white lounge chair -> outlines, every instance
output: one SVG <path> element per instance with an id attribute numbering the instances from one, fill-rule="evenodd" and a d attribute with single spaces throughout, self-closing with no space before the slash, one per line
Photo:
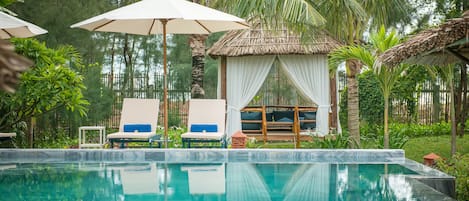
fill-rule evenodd
<path id="1" fill-rule="evenodd" d="M 14 137 L 16 137 L 16 133 L 0 133 L 0 141 L 3 141 L 10 140 Z"/>
<path id="2" fill-rule="evenodd" d="M 225 121 L 226 101 L 221 99 L 193 99 L 189 101 L 188 126 L 188 132 L 181 135 L 183 146 L 184 148 L 186 143 L 188 144 L 188 148 L 190 148 L 192 142 L 220 142 L 222 148 L 226 147 L 225 134 Z"/>
<path id="3" fill-rule="evenodd" d="M 154 141 L 160 139 L 160 135 L 157 135 L 156 132 L 158 117 L 159 107 L 159 99 L 146 99 L 124 98 L 123 102 L 123 106 L 121 114 L 120 124 L 118 132 L 107 135 L 107 139 L 109 140 L 112 148 L 114 142 L 120 142 L 123 149 L 124 143 L 129 142 L 148 142 L 150 147 L 151 147 Z M 160 147 L 160 142 L 158 142 L 158 143 Z"/>

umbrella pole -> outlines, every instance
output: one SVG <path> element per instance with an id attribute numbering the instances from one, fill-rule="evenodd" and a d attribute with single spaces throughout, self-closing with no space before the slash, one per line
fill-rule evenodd
<path id="1" fill-rule="evenodd" d="M 167 63 L 166 36 L 166 28 L 167 20 L 162 18 L 161 22 L 163 26 L 163 54 L 164 74 L 164 92 L 163 96 L 164 100 L 164 147 L 168 149 L 168 91 L 167 86 L 168 88 L 167 79 L 168 75 L 167 74 Z"/>

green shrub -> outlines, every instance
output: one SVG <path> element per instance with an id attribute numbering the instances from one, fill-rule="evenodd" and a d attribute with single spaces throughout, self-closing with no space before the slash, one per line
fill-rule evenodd
<path id="1" fill-rule="evenodd" d="M 404 135 L 409 137 L 416 138 L 414 137 L 434 136 L 449 135 L 451 132 L 451 127 L 449 123 L 437 123 L 435 124 L 430 125 L 408 124 L 391 124 L 390 126 L 390 130 L 393 130 L 398 131 Z"/>
<path id="2" fill-rule="evenodd" d="M 75 146 L 79 145 L 78 144 L 78 139 L 74 139 L 70 138 L 65 130 L 61 129 L 57 129 L 57 131 L 54 130 L 44 131 L 40 133 L 35 133 L 34 142 L 35 148 L 67 148 Z"/>
<path id="3" fill-rule="evenodd" d="M 438 160 L 437 165 L 438 169 L 452 176 L 456 177 L 456 194 L 457 200 L 469 200 L 469 154 L 462 155 L 457 152 L 453 157 L 446 161 L 444 160 Z"/>
<path id="4" fill-rule="evenodd" d="M 343 149 L 348 148 L 350 143 L 353 143 L 347 132 L 345 132 L 341 134 L 330 135 L 330 134 L 323 137 L 313 136 L 313 140 L 310 146 L 314 148 L 333 149 Z"/>
<path id="5" fill-rule="evenodd" d="M 384 130 L 382 126 L 365 124 L 360 127 L 361 137 L 361 141 L 365 142 L 372 147 L 367 148 L 378 148 L 382 149 L 384 146 Z M 396 126 L 394 127 L 390 126 L 389 131 L 390 140 L 389 143 L 389 147 L 392 149 L 402 149 L 409 139 L 409 137 L 404 131 L 407 129 Z"/>
<path id="6" fill-rule="evenodd" d="M 359 87 L 359 109 L 361 124 L 363 120 L 364 121 L 371 124 L 383 124 L 384 120 L 384 99 L 381 90 L 379 86 L 379 82 L 376 76 L 372 70 L 361 73 L 358 77 Z"/>

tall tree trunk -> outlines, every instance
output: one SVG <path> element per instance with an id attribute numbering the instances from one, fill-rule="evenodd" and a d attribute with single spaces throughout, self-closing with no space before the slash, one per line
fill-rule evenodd
<path id="1" fill-rule="evenodd" d="M 467 64 L 462 64 L 461 67 L 461 78 L 460 82 L 461 94 L 460 98 L 461 97 L 460 101 L 462 106 L 459 114 L 460 126 L 458 135 L 461 137 L 465 136 L 464 135 L 465 127 L 465 123 L 467 118 L 468 108 L 469 106 L 467 101 L 468 97 L 467 92 Z"/>
<path id="2" fill-rule="evenodd" d="M 454 90 L 454 85 L 453 78 L 451 78 L 448 80 L 450 89 L 451 97 L 450 109 L 451 123 L 451 156 L 453 156 L 456 152 L 456 143 L 457 131 L 456 133 L 457 126 L 455 110 L 455 106 L 454 101 L 455 101 Z"/>
<path id="3" fill-rule="evenodd" d="M 357 76 L 360 71 L 360 65 L 359 61 L 355 60 L 347 60 L 346 65 L 348 69 L 347 75 L 348 95 L 347 100 L 348 98 L 348 127 L 350 136 L 352 140 L 351 148 L 360 148 L 360 142 L 359 119 L 359 104 L 358 87 L 358 83 Z"/>
<path id="4" fill-rule="evenodd" d="M 190 46 L 192 51 L 192 77 L 191 94 L 192 98 L 204 98 L 205 94 L 203 87 L 204 75 L 204 70 L 205 48 L 205 40 L 207 39 L 207 35 L 191 35 L 189 39 Z"/>
<path id="5" fill-rule="evenodd" d="M 389 101 L 389 96 L 385 96 L 384 99 L 384 149 L 389 149 L 389 130 L 388 125 Z"/>
<path id="6" fill-rule="evenodd" d="M 123 50 L 125 67 L 124 74 L 124 80 L 122 92 L 127 92 L 126 95 L 128 97 L 134 97 L 133 90 L 133 74 L 132 53 L 129 46 L 129 35 L 125 33 L 124 46 Z"/>
<path id="7" fill-rule="evenodd" d="M 113 84 L 114 72 L 114 63 L 115 51 L 116 35 L 117 34 L 112 34 L 113 39 L 112 40 L 111 53 L 110 70 L 110 75 L 108 79 L 109 79 L 109 85 L 110 89 L 114 90 Z"/>

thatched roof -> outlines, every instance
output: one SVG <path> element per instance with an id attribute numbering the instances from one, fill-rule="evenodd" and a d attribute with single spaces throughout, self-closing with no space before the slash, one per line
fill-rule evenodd
<path id="1" fill-rule="evenodd" d="M 277 30 L 265 30 L 260 23 L 250 29 L 234 31 L 228 32 L 224 35 L 208 50 L 208 54 L 213 57 L 222 56 L 237 56 L 260 55 L 268 55 L 309 54 L 327 54 L 332 50 L 340 46 L 340 43 L 335 40 L 324 32 L 315 34 L 311 40 L 303 41 L 299 35 L 285 29 Z"/>
<path id="2" fill-rule="evenodd" d="M 462 18 L 454 18 L 440 25 L 439 27 L 423 31 L 415 35 L 405 42 L 390 49 L 383 53 L 378 59 L 378 64 L 383 64 L 393 66 L 403 62 L 415 64 L 434 65 L 444 65 L 462 61 L 461 60 L 454 52 L 460 56 L 464 56 L 469 59 L 469 11 L 465 11 Z"/>

